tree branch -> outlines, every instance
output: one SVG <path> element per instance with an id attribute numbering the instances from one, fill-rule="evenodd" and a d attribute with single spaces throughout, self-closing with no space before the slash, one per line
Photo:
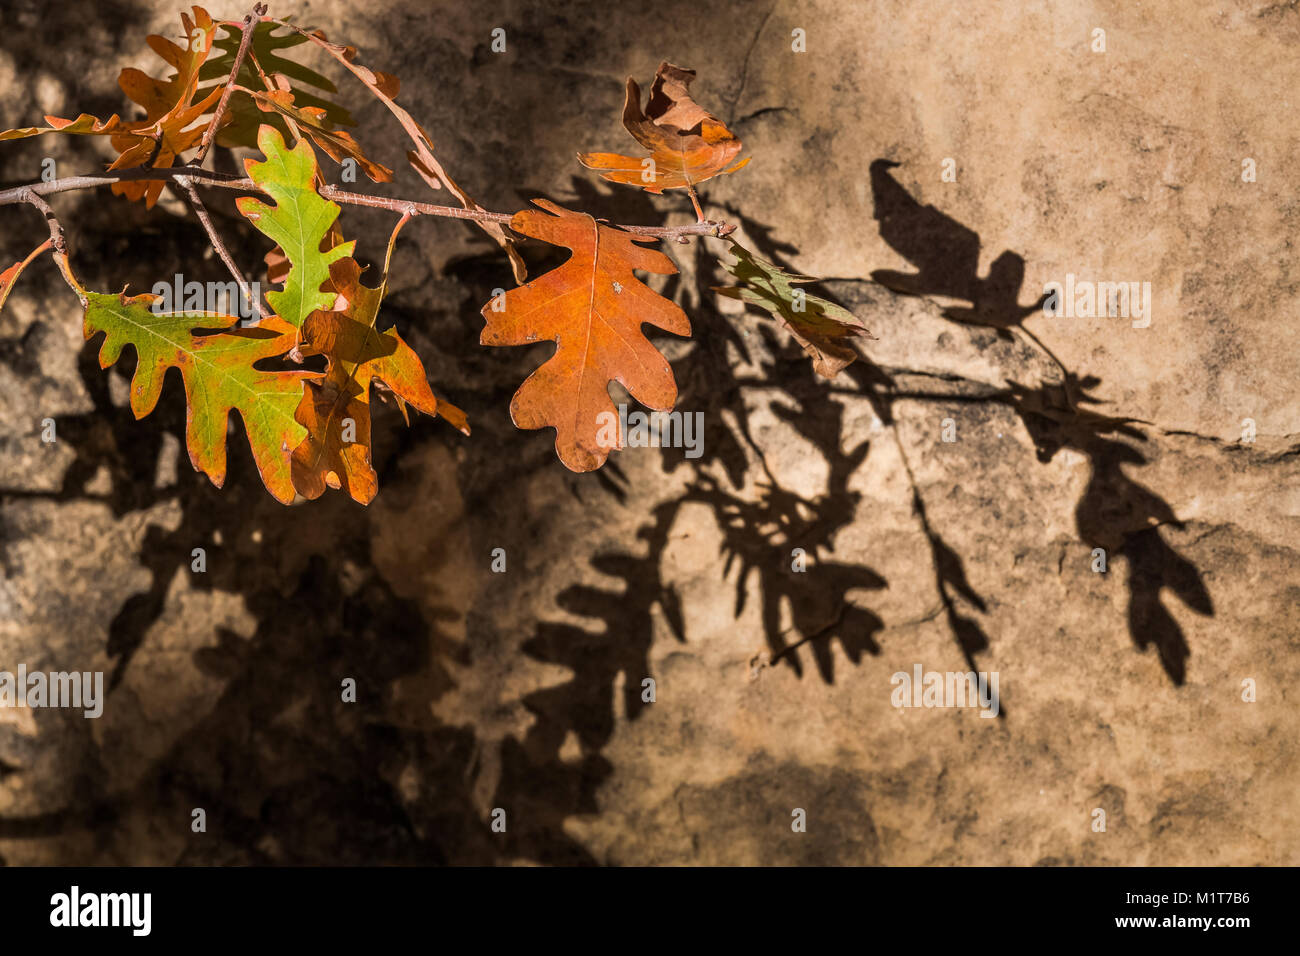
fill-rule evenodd
<path id="1" fill-rule="evenodd" d="M 201 185 L 260 193 L 266 192 L 251 180 L 189 166 L 173 168 L 117 170 L 94 175 L 69 177 L 15 187 L 0 191 L 0 206 L 30 201 L 29 196 L 43 196 L 130 181 L 155 181 L 174 182 L 184 178 Z M 341 203 L 378 208 L 413 217 L 419 215 L 509 224 L 513 214 L 436 205 L 414 201 L 347 192 L 331 185 L 320 189 L 321 196 Z M 607 223 L 614 227 L 630 233 L 668 240 L 686 241 L 690 235 L 724 237 L 734 232 L 736 226 L 724 221 L 707 220 L 680 226 L 642 226 Z"/>

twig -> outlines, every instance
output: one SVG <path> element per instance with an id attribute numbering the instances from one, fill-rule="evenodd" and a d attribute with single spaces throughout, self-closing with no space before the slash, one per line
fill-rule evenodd
<path id="1" fill-rule="evenodd" d="M 52 254 L 61 273 L 84 307 L 88 304 L 84 291 L 73 275 L 67 260 L 67 248 L 66 239 L 61 225 L 52 209 L 41 196 L 30 190 L 22 198 L 43 214 L 47 222 L 51 240 L 54 250 Z"/>
<path id="2" fill-rule="evenodd" d="M 193 182 L 187 177 L 177 177 L 174 182 L 185 191 L 198 218 L 206 231 L 212 246 L 238 284 L 244 301 L 256 310 L 259 321 L 267 316 L 259 297 L 255 297 L 253 293 L 216 230 Z"/>
<path id="3" fill-rule="evenodd" d="M 215 138 L 216 132 L 224 116 L 228 101 L 233 91 L 242 65 L 254 35 L 254 27 L 267 12 L 267 7 L 259 2 L 243 20 L 241 41 L 236 53 L 232 69 L 210 122 L 204 133 L 198 153 L 190 162 L 190 166 L 201 166 Z"/>
<path id="4" fill-rule="evenodd" d="M 182 177 L 200 185 L 262 193 L 266 191 L 249 179 L 188 166 L 175 168 L 117 170 L 94 175 L 69 177 L 15 187 L 0 191 L 0 206 L 30 201 L 28 195 L 42 196 L 132 181 L 156 181 L 173 182 Z M 438 205 L 343 191 L 331 185 L 319 190 L 322 196 L 341 203 L 379 208 L 400 214 L 420 215 L 509 224 L 513 214 Z M 735 231 L 736 225 L 723 221 L 706 220 L 686 225 L 657 227 L 609 223 L 612 227 L 631 233 L 662 239 L 677 239 L 693 235 L 724 237 Z"/>
<path id="5" fill-rule="evenodd" d="M 151 167 L 156 160 L 161 151 L 164 137 L 160 126 L 155 132 L 153 136 L 154 140 L 154 144 L 149 156 L 141 166 L 144 167 Z"/>

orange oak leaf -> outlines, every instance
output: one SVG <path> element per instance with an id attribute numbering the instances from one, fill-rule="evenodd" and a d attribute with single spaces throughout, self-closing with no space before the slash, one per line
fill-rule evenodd
<path id="1" fill-rule="evenodd" d="M 132 161 L 121 165 L 121 157 L 109 168 L 122 168 L 126 166 L 141 165 L 153 153 L 157 132 L 153 124 L 146 121 L 134 123 L 124 122 L 115 114 L 102 121 L 90 114 L 82 114 L 75 119 L 66 119 L 50 115 L 44 116 L 47 126 L 32 126 L 0 131 L 0 142 L 41 135 L 52 132 L 80 135 L 110 136 L 114 148 L 125 153 L 129 151 Z M 113 192 L 121 192 L 120 187 L 130 186 L 139 193 L 146 184 L 137 182 L 112 185 Z M 159 182 L 154 184 L 159 195 L 164 184 Z M 163 152 L 160 146 L 159 155 Z"/>
<path id="2" fill-rule="evenodd" d="M 342 488 L 356 501 L 367 505 L 377 493 L 377 477 L 371 461 L 370 416 L 370 385 L 381 382 L 396 397 L 404 415 L 407 403 L 430 416 L 441 415 L 466 434 L 470 434 L 463 411 L 435 397 L 420 359 L 393 328 L 380 332 L 374 325 L 385 287 L 371 288 L 360 282 L 361 267 L 350 256 L 330 264 L 330 285 L 336 292 L 336 310 L 312 312 L 303 328 L 302 353 L 327 355 L 330 363 L 322 381 L 308 386 L 294 416 L 307 430 L 307 437 L 292 453 L 292 478 L 299 493 L 310 500 L 319 497 L 327 487 Z"/>
<path id="3" fill-rule="evenodd" d="M 215 26 L 205 9 L 195 5 L 193 15 L 181 14 L 185 46 L 154 34 L 147 38 L 148 45 L 176 71 L 165 80 L 157 79 L 135 68 L 124 68 L 119 75 L 119 85 L 131 100 L 145 109 L 146 119 L 128 122 L 115 115 L 104 121 L 85 113 L 72 120 L 46 115 L 46 126 L 18 128 L 0 132 L 0 142 L 54 132 L 85 135 L 107 135 L 119 156 L 108 168 L 118 170 L 140 167 L 169 168 L 181 154 L 199 145 L 208 123 L 200 122 L 203 113 L 213 110 L 225 87 L 222 83 L 198 95 L 199 72 L 213 45 Z M 133 200 L 144 198 L 149 208 L 155 204 L 165 184 L 162 180 L 113 183 L 110 191 Z"/>
<path id="4" fill-rule="evenodd" d="M 195 103 L 200 68 L 212 47 L 216 27 L 206 10 L 195 5 L 193 15 L 181 14 L 184 47 L 156 34 L 147 38 L 148 45 L 176 72 L 163 81 L 132 67 L 121 70 L 118 84 L 128 98 L 145 110 L 145 120 L 126 122 L 115 115 L 104 121 L 83 113 L 73 121 L 46 115 L 47 126 L 13 129 L 0 133 L 0 141 L 56 132 L 85 135 L 108 135 L 118 156 L 109 169 L 129 169 L 149 164 L 154 168 L 171 167 L 178 156 L 199 144 L 207 124 L 194 125 L 205 111 L 213 109 L 224 87 L 216 86 Z M 112 184 L 112 192 L 134 200 L 144 198 L 151 208 L 165 187 L 163 181 L 137 181 Z"/>
<path id="5" fill-rule="evenodd" d="M 556 453 L 567 468 L 581 473 L 601 467 L 611 450 L 621 446 L 622 435 L 607 427 L 617 413 L 608 391 L 610 381 L 620 382 L 636 400 L 655 410 L 671 410 L 677 396 L 676 384 L 668 361 L 640 331 L 644 323 L 682 336 L 690 336 L 690 322 L 680 308 L 642 283 L 633 270 L 670 276 L 678 270 L 664 253 L 636 245 L 654 240 L 620 230 L 545 200 L 533 200 L 544 211 L 526 210 L 514 214 L 509 228 L 523 235 L 568 248 L 574 253 L 564 264 L 518 288 L 497 296 L 481 309 L 487 323 L 480 337 L 481 345 L 517 346 L 552 338 L 557 350 L 521 386 L 510 403 L 513 422 L 522 429 L 554 428 Z"/>
<path id="6" fill-rule="evenodd" d="M 689 94 L 688 88 L 696 75 L 694 71 L 663 62 L 659 66 L 644 112 L 640 105 L 640 88 L 631 76 L 627 81 L 623 123 L 628 132 L 651 153 L 649 157 L 633 157 L 615 153 L 579 153 L 579 161 L 588 168 L 599 171 L 605 180 L 640 187 L 651 193 L 697 185 L 717 175 L 734 172 L 749 163 L 749 157 L 729 166 L 742 149 L 742 143 L 721 121 L 698 105 Z"/>
<path id="7" fill-rule="evenodd" d="M 72 120 L 46 115 L 47 126 L 12 129 L 0 133 L 0 141 L 23 138 L 51 132 L 86 135 L 109 135 L 112 147 L 120 153 L 109 169 L 127 169 L 149 165 L 153 168 L 170 168 L 178 156 L 199 144 L 207 124 L 195 124 L 204 112 L 213 108 L 224 87 L 217 86 L 195 103 L 200 64 L 206 59 L 213 42 L 214 24 L 207 12 L 198 6 L 192 8 L 194 16 L 181 14 L 186 46 L 182 47 L 156 34 L 148 37 L 149 46 L 177 71 L 168 80 L 160 80 L 132 67 L 121 70 L 119 85 L 130 99 L 145 109 L 146 117 L 143 121 L 123 122 L 116 114 L 103 121 L 87 113 Z M 163 180 L 113 183 L 110 191 L 133 200 L 144 198 L 152 208 L 164 186 Z"/>
<path id="8" fill-rule="evenodd" d="M 47 132 L 60 132 L 70 134 L 95 135 L 106 135 L 120 132 L 128 128 L 130 124 L 124 123 L 115 113 L 107 120 L 102 121 L 92 115 L 83 113 L 73 120 L 48 115 L 44 117 L 48 125 L 41 127 L 32 126 L 12 129 L 0 132 L 0 141 L 14 140 L 43 134 Z"/>
<path id="9" fill-rule="evenodd" d="M 152 35 L 147 38 L 148 45 L 176 72 L 166 80 L 160 80 L 134 68 L 122 69 L 118 84 L 130 99 L 146 110 L 145 122 L 127 124 L 125 131 L 113 136 L 112 144 L 121 154 L 109 169 L 126 169 L 148 164 L 153 168 L 170 168 L 177 157 L 200 143 L 207 124 L 199 121 L 204 113 L 210 111 L 219 99 L 224 86 L 214 87 L 195 103 L 201 67 L 212 48 L 215 36 L 215 25 L 206 10 L 194 5 L 191 15 L 181 14 L 185 46 L 181 46 L 161 36 Z M 145 198 L 147 206 L 153 207 L 165 184 L 161 181 L 113 183 L 112 192 L 134 200 Z M 151 138 L 141 140 L 139 133 L 150 132 Z"/>
<path id="10" fill-rule="evenodd" d="M 214 38 L 214 24 L 206 10 L 196 6 L 192 8 L 193 16 L 182 13 L 184 47 L 160 35 L 148 35 L 146 42 L 154 52 L 177 72 L 163 81 L 132 67 L 124 68 L 119 75 L 118 85 L 130 99 L 145 109 L 147 118 L 152 122 L 172 111 L 180 103 L 192 96 L 199 79 L 199 68 L 211 49 Z"/>

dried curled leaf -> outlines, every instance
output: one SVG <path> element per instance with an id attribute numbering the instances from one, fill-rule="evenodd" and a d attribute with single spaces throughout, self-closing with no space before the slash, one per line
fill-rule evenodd
<path id="1" fill-rule="evenodd" d="M 334 293 L 321 290 L 330 275 L 330 263 L 351 255 L 355 244 L 351 241 L 330 247 L 326 253 L 320 247 L 341 211 L 337 204 L 322 197 L 316 190 L 317 164 L 310 144 L 301 139 L 291 151 L 277 130 L 268 125 L 259 130 L 258 144 L 266 158 L 263 162 L 245 160 L 247 175 L 277 203 L 270 206 L 252 197 L 239 197 L 236 208 L 260 231 L 275 241 L 290 263 L 283 289 L 267 293 L 267 301 L 280 317 L 294 327 L 301 327 L 311 313 L 319 309 L 329 310 L 334 304 Z"/>
<path id="2" fill-rule="evenodd" d="M 757 257 L 734 240 L 730 240 L 735 262 L 719 260 L 721 265 L 742 284 L 730 287 L 715 287 L 712 291 L 764 309 L 780 320 L 813 360 L 815 372 L 831 379 L 856 358 L 858 354 L 847 342 L 854 337 L 873 337 L 857 317 L 838 305 L 794 286 L 819 281 L 815 278 L 790 274 L 779 266 Z"/>
<path id="3" fill-rule="evenodd" d="M 640 331 L 644 323 L 685 337 L 690 335 L 690 321 L 678 306 L 654 292 L 636 277 L 634 269 L 667 276 L 678 272 L 670 259 L 661 252 L 636 245 L 654 240 L 619 230 L 545 200 L 533 200 L 549 214 L 528 209 L 515 214 L 509 226 L 517 233 L 571 249 L 574 255 L 562 265 L 482 307 L 487 323 L 480 340 L 483 345 L 503 346 L 524 345 L 547 339 L 556 341 L 556 352 L 523 383 L 511 403 L 514 424 L 523 429 L 556 428 L 556 455 L 573 472 L 599 469 L 619 440 L 605 440 L 602 413 L 616 414 L 607 387 L 612 380 L 620 383 L 641 403 L 655 410 L 671 410 L 677 396 L 676 383 L 667 360 Z"/>
<path id="4" fill-rule="evenodd" d="M 361 268 L 352 257 L 334 261 L 329 270 L 342 310 L 313 312 L 304 326 L 302 352 L 324 354 L 330 359 L 327 371 L 320 383 L 309 385 L 295 414 L 309 435 L 292 453 L 292 473 L 295 486 L 303 496 L 314 500 L 328 487 L 341 487 L 356 501 L 367 505 L 377 493 L 377 476 L 371 463 L 370 396 L 372 383 L 381 382 L 396 396 L 404 411 L 406 403 L 431 416 L 441 414 L 468 435 L 469 429 L 460 410 L 435 398 L 420 359 L 395 330 L 378 331 L 375 324 L 384 289 L 365 286 L 360 280 Z"/>
<path id="5" fill-rule="evenodd" d="M 131 124 L 126 124 L 115 114 L 103 121 L 89 114 L 81 114 L 75 120 L 65 119 L 53 116 L 44 117 L 48 125 L 17 128 L 0 132 L 0 142 L 25 138 L 51 132 L 87 135 L 107 135 L 127 130 Z"/>
<path id="6" fill-rule="evenodd" d="M 588 168 L 599 171 L 605 180 L 641 187 L 651 193 L 696 185 L 720 174 L 735 172 L 749 162 L 748 158 L 729 166 L 742 149 L 742 142 L 717 118 L 700 107 L 689 94 L 688 87 L 697 74 L 693 71 L 664 62 L 659 66 L 645 110 L 640 107 L 640 89 L 633 77 L 628 77 L 623 122 L 628 131 L 650 154 L 649 158 L 612 153 L 579 153 L 579 161 Z"/>
<path id="7" fill-rule="evenodd" d="M 87 340 L 102 332 L 105 337 L 98 356 L 102 369 L 115 363 L 128 343 L 136 349 L 137 361 L 130 389 L 130 405 L 137 419 L 146 416 L 156 407 L 168 368 L 180 369 L 188 404 L 186 443 L 192 465 L 221 487 L 227 474 L 226 441 L 230 411 L 240 413 L 258 471 L 269 492 L 286 504 L 294 499 L 289 456 L 307 435 L 294 416 L 306 383 L 320 375 L 305 371 L 263 371 L 253 367 L 259 361 L 283 355 L 295 346 L 296 330 L 275 316 L 249 328 L 239 328 L 237 317 L 205 312 L 158 313 L 152 310 L 159 297 L 148 294 L 136 296 L 87 292 L 84 334 Z"/>
<path id="8" fill-rule="evenodd" d="M 260 111 L 275 112 L 293 120 L 295 127 L 307 136 L 333 159 L 340 163 L 349 158 L 355 161 L 369 179 L 375 182 L 392 182 L 394 171 L 366 157 L 358 142 L 348 132 L 334 129 L 328 121 L 324 110 L 309 106 L 300 106 L 295 103 L 295 93 L 285 90 L 275 90 L 268 92 L 252 92 Z"/>

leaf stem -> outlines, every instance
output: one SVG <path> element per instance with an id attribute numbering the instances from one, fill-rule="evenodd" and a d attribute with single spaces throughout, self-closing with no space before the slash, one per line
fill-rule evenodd
<path id="1" fill-rule="evenodd" d="M 687 187 L 688 193 L 694 207 L 699 222 L 705 222 L 705 217 L 694 186 L 693 184 L 688 182 Z"/>

